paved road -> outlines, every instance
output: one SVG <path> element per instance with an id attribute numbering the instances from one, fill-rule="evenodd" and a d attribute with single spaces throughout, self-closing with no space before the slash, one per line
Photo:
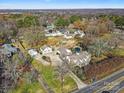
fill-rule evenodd
<path id="1" fill-rule="evenodd" d="M 124 81 L 121 82 L 110 90 L 108 91 L 111 93 L 118 93 L 120 89 L 124 88 Z"/>
<path id="2" fill-rule="evenodd" d="M 76 91 L 73 93 L 92 93 L 97 90 L 101 88 L 106 86 L 106 83 L 110 83 L 123 76 L 124 76 L 124 69 L 121 70 L 117 72 L 112 74 L 112 75 L 105 78 L 90 85 L 86 87 Z M 122 85 L 123 85 L 123 84 L 122 83 Z"/>
<path id="3" fill-rule="evenodd" d="M 115 93 L 119 91 L 122 87 L 124 87 L 123 83 L 124 81 L 124 77 L 122 77 L 110 83 L 106 84 L 106 86 L 102 88 L 98 89 L 100 90 L 95 91 L 95 93 L 101 93 L 103 91 L 109 91 L 111 93 Z"/>

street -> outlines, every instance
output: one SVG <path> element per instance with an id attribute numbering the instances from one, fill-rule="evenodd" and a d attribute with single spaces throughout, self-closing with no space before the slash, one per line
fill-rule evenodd
<path id="1" fill-rule="evenodd" d="M 90 85 L 86 87 L 76 91 L 73 93 L 94 93 L 95 91 L 100 89 L 101 88 L 105 87 L 106 85 L 106 83 L 110 83 L 118 79 L 119 78 L 124 76 L 124 69 L 123 69 L 119 71 L 114 73 L 111 75 L 105 78 Z M 119 87 L 116 89 L 117 90 L 111 93 L 116 93 L 116 91 L 117 91 L 122 87 L 124 86 L 124 83 L 123 85 L 124 82 L 120 82 L 122 83 L 120 83 L 121 87 Z"/>

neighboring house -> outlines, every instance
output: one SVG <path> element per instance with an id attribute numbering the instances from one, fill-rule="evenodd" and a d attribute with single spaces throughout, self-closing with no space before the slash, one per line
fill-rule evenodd
<path id="1" fill-rule="evenodd" d="M 46 45 L 42 47 L 41 46 L 40 50 L 44 56 L 45 53 L 46 54 L 53 52 L 53 49 L 49 46 Z"/>
<path id="2" fill-rule="evenodd" d="M 45 33 L 45 36 L 49 37 L 47 36 L 53 36 L 51 37 L 56 36 L 62 36 L 63 34 L 61 32 L 57 31 L 51 31 L 53 32 L 49 32 Z"/>
<path id="3" fill-rule="evenodd" d="M 6 50 L 12 53 L 16 53 L 17 52 L 17 48 L 14 47 L 10 44 L 4 44 L 2 47 Z"/>
<path id="4" fill-rule="evenodd" d="M 67 39 L 72 39 L 74 37 L 71 35 L 64 35 L 64 38 Z"/>
<path id="5" fill-rule="evenodd" d="M 67 30 L 63 28 L 58 30 L 63 34 L 67 32 Z"/>
<path id="6" fill-rule="evenodd" d="M 62 57 L 64 57 L 72 55 L 72 51 L 66 48 L 62 47 L 60 47 L 57 52 L 57 54 L 58 54 Z"/>
<path id="7" fill-rule="evenodd" d="M 82 67 L 88 65 L 91 59 L 91 54 L 87 53 L 89 52 L 84 51 L 83 52 L 74 54 L 69 56 L 66 56 L 66 60 L 70 63 L 74 64 L 76 66 Z"/>
<path id="8" fill-rule="evenodd" d="M 72 39 L 74 37 L 73 33 L 72 35 L 69 31 L 66 31 L 64 34 L 64 38 L 67 39 Z"/>
<path id="9" fill-rule="evenodd" d="M 120 34 L 118 33 L 122 33 L 122 30 L 120 29 L 115 28 L 113 31 L 113 33 Z"/>
<path id="10" fill-rule="evenodd" d="M 55 28 L 54 24 L 50 24 L 52 25 L 48 25 L 46 28 L 49 30 L 53 30 Z"/>
<path id="11" fill-rule="evenodd" d="M 64 34 L 64 38 L 69 39 L 73 38 L 77 35 L 80 35 L 78 36 L 82 38 L 84 35 L 85 35 L 83 31 L 78 30 L 76 31 L 75 31 L 71 32 L 73 31 L 69 32 L 71 31 L 66 31 Z"/>
<path id="12" fill-rule="evenodd" d="M 12 53 L 15 53 L 17 52 L 17 48 L 14 47 L 10 44 L 6 44 L 2 45 L 2 48 L 0 48 L 0 52 L 8 57 L 10 57 L 14 54 Z"/>
<path id="13" fill-rule="evenodd" d="M 13 54 L 9 51 L 3 48 L 1 48 L 0 51 L 0 53 L 7 56 L 7 57 L 11 57 L 12 55 Z"/>
<path id="14" fill-rule="evenodd" d="M 78 30 L 74 32 L 75 37 L 76 35 L 80 35 L 78 36 L 82 38 L 84 35 L 85 37 L 85 33 L 82 31 Z"/>
<path id="15" fill-rule="evenodd" d="M 36 56 L 38 53 L 35 49 L 29 49 L 28 52 L 28 54 L 32 57 Z"/>
<path id="16" fill-rule="evenodd" d="M 49 25 L 48 24 L 45 30 L 45 36 L 49 36 L 53 34 L 55 32 L 54 29 L 55 28 L 53 24 Z"/>

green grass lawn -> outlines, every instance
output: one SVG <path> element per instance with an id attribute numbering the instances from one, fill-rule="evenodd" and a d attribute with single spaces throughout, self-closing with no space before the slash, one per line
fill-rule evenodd
<path id="1" fill-rule="evenodd" d="M 38 82 L 33 82 L 35 83 L 28 84 L 24 83 L 16 87 L 16 88 L 9 92 L 10 93 L 45 93 L 45 91 L 44 90 Z"/>
<path id="2" fill-rule="evenodd" d="M 119 56 L 124 56 L 124 49 L 116 49 L 115 50 L 114 49 L 112 53 L 114 54 L 112 55 Z"/>
<path id="3" fill-rule="evenodd" d="M 44 66 L 40 63 L 36 61 L 33 61 L 32 63 L 34 66 L 41 74 L 44 78 L 44 79 L 48 84 L 55 92 L 56 93 L 61 93 L 61 84 L 59 80 L 55 78 L 55 76 L 54 67 L 48 66 Z M 64 88 L 64 93 L 68 93 L 68 92 L 73 90 L 73 89 L 77 88 L 76 84 L 73 80 L 73 79 L 68 76 L 65 77 Z"/>

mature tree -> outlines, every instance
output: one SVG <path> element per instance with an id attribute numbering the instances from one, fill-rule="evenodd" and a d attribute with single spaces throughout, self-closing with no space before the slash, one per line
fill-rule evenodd
<path id="1" fill-rule="evenodd" d="M 78 20 L 73 23 L 75 28 L 78 29 L 85 31 L 87 27 L 88 23 L 89 22 L 85 21 Z"/>
<path id="2" fill-rule="evenodd" d="M 75 36 L 78 46 L 80 46 L 83 50 L 87 50 L 89 45 L 91 45 L 92 44 L 95 37 L 91 37 L 88 35 L 86 35 L 82 38 L 78 38 L 80 37 L 76 38 Z"/>
<path id="3" fill-rule="evenodd" d="M 98 40 L 94 40 L 96 41 L 91 45 L 88 47 L 89 52 L 90 52 L 97 57 L 99 57 L 107 52 L 111 50 L 111 49 L 108 44 L 108 42 L 106 42 L 100 39 L 96 39 Z"/>
<path id="4" fill-rule="evenodd" d="M 18 28 L 24 27 L 24 23 L 22 19 L 20 19 L 16 22 L 18 23 L 16 23 Z"/>
<path id="5" fill-rule="evenodd" d="M 25 28 L 33 26 L 38 26 L 39 24 L 38 18 L 34 16 L 27 16 L 23 19 L 19 19 L 17 22 L 17 26 L 18 28 L 27 27 Z"/>
<path id="6" fill-rule="evenodd" d="M 81 19 L 80 16 L 73 15 L 69 18 L 70 22 L 70 23 L 74 23 L 76 21 Z"/>
<path id="7" fill-rule="evenodd" d="M 25 32 L 24 37 L 25 41 L 30 45 L 32 46 L 36 45 L 35 46 L 41 43 L 42 39 L 43 41 L 45 37 L 44 35 L 45 34 L 40 31 L 30 31 L 32 32 L 28 31 L 30 32 Z"/>
<path id="8" fill-rule="evenodd" d="M 69 21 L 65 19 L 61 18 L 58 18 L 55 23 L 55 24 L 57 28 L 62 27 L 68 26 L 69 25 Z"/>
<path id="9" fill-rule="evenodd" d="M 61 92 L 64 93 L 63 86 L 64 88 L 64 80 L 65 76 L 69 73 L 69 69 L 68 68 L 66 62 L 63 62 L 61 65 L 57 66 L 55 70 L 56 74 L 55 74 L 57 78 L 61 81 Z"/>
<path id="10" fill-rule="evenodd" d="M 118 17 L 115 21 L 116 26 L 117 26 L 121 28 L 123 28 L 124 24 L 124 17 Z"/>

